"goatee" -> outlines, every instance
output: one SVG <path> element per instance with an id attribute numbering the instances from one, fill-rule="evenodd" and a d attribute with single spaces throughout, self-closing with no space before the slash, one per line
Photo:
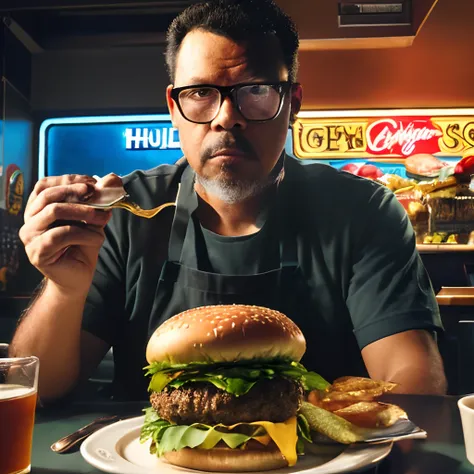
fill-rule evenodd
<path id="1" fill-rule="evenodd" d="M 231 176 L 229 170 L 224 169 L 216 176 L 211 178 L 200 176 L 196 174 L 196 181 L 207 193 L 215 196 L 222 201 L 228 204 L 235 204 L 246 200 L 260 194 L 283 179 L 284 173 L 284 153 L 280 158 L 270 174 L 263 179 L 238 179 Z"/>

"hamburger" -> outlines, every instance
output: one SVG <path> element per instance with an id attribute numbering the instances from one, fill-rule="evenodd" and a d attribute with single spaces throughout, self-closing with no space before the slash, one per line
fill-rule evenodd
<path id="1" fill-rule="evenodd" d="M 294 465 L 302 445 L 302 437 L 310 441 L 307 421 L 298 413 L 305 390 L 325 390 L 329 384 L 317 374 L 308 371 L 299 363 L 306 349 L 305 338 L 296 324 L 280 312 L 262 307 L 243 305 L 217 305 L 194 308 L 178 314 L 158 327 L 149 340 L 146 352 L 147 362 L 146 375 L 152 377 L 149 386 L 151 407 L 145 410 L 145 421 L 141 431 L 141 441 L 151 440 L 150 451 L 177 466 L 210 471 L 232 472 L 268 470 Z"/>
<path id="2" fill-rule="evenodd" d="M 449 165 L 436 157 L 430 154 L 421 153 L 419 154 L 415 154 L 405 159 L 405 165 L 407 176 L 417 179 L 435 178 L 439 176 L 442 169 Z"/>

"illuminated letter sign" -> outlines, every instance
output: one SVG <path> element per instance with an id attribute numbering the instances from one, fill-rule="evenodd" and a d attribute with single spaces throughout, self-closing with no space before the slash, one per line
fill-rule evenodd
<path id="1" fill-rule="evenodd" d="M 126 128 L 125 133 L 126 144 L 125 146 L 127 150 L 135 150 L 158 149 L 162 150 L 169 149 L 180 149 L 180 143 L 176 136 L 177 134 L 177 130 L 173 128 L 155 128 L 151 129 L 147 128 Z"/>

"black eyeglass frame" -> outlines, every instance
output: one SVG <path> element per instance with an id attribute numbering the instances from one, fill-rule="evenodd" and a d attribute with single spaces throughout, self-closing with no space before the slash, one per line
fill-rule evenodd
<path id="1" fill-rule="evenodd" d="M 280 81 L 282 82 L 270 83 L 255 83 L 257 82 L 241 83 L 230 86 L 220 86 L 213 84 L 199 84 L 180 87 L 172 89 L 170 95 L 171 97 L 177 105 L 180 112 L 183 117 L 190 122 L 198 124 L 209 124 L 217 117 L 221 108 L 225 98 L 229 97 L 233 105 L 247 122 L 267 122 L 275 119 L 281 112 L 283 105 L 283 101 L 285 94 L 291 90 L 291 88 L 295 83 L 288 81 Z M 272 87 L 278 91 L 280 96 L 280 102 L 276 113 L 270 118 L 262 120 L 254 119 L 248 119 L 242 111 L 240 106 L 235 98 L 238 91 L 242 88 L 249 86 L 268 86 Z M 179 99 L 179 94 L 187 89 L 212 88 L 219 91 L 221 100 L 215 116 L 212 120 L 200 122 L 200 121 L 190 120 L 183 111 Z"/>

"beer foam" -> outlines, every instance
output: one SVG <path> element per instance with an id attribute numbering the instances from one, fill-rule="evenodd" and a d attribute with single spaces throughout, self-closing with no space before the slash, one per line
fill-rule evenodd
<path id="1" fill-rule="evenodd" d="M 35 393 L 35 388 L 31 387 L 27 387 L 19 385 L 13 384 L 0 384 L 0 400 L 4 400 L 22 397 L 30 395 Z"/>

